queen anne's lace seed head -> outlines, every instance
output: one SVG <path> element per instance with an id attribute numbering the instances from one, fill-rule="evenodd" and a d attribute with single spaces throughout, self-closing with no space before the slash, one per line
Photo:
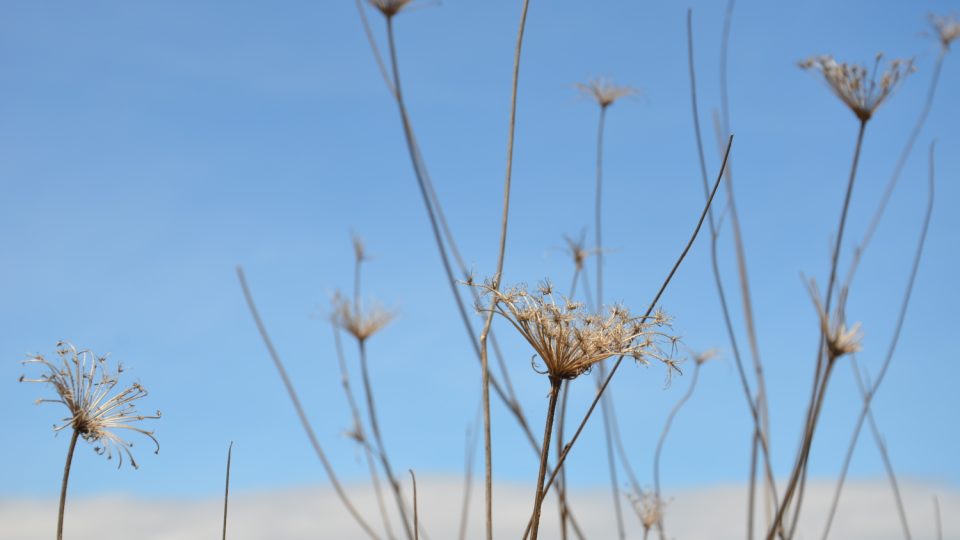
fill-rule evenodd
<path id="1" fill-rule="evenodd" d="M 56 350 L 59 361 L 50 361 L 40 355 L 32 355 L 22 364 L 38 364 L 47 371 L 33 380 L 21 375 L 20 382 L 46 383 L 52 385 L 57 395 L 55 399 L 38 399 L 37 404 L 45 402 L 61 403 L 69 409 L 69 416 L 63 419 L 63 424 L 54 426 L 55 433 L 70 427 L 86 441 L 97 445 L 95 451 L 111 460 L 115 451 L 118 456 L 118 467 L 122 465 L 124 453 L 128 457 L 132 466 L 138 468 L 130 449 L 133 444 L 119 437 L 114 431 L 124 429 L 139 433 L 151 439 L 159 453 L 159 444 L 153 432 L 136 427 L 132 424 L 148 419 L 160 419 L 160 411 L 153 415 L 143 415 L 137 412 L 134 402 L 149 395 L 147 390 L 137 382 L 111 395 L 123 370 L 119 364 L 115 373 L 109 371 L 106 356 L 98 357 L 88 350 L 79 350 L 69 342 L 58 342 Z"/>
<path id="2" fill-rule="evenodd" d="M 388 325 L 395 317 L 395 313 L 384 308 L 378 304 L 374 304 L 369 308 L 365 310 L 358 304 L 337 293 L 332 300 L 333 306 L 333 322 L 360 341 L 364 341 L 372 335 Z"/>
<path id="3" fill-rule="evenodd" d="M 488 281 L 478 286 L 487 295 L 493 297 L 494 312 L 508 320 L 531 345 L 544 365 L 545 373 L 556 379 L 573 379 L 590 370 L 595 364 L 613 356 L 628 356 L 645 365 L 651 359 L 660 361 L 677 370 L 676 362 L 659 346 L 664 343 L 674 344 L 677 340 L 660 329 L 668 324 L 668 318 L 661 313 L 646 319 L 633 317 L 624 306 L 615 306 L 602 313 L 588 313 L 582 304 L 565 298 L 553 292 L 553 286 L 548 282 L 540 283 L 536 293 L 529 293 L 523 285 L 500 290 Z M 479 311 L 489 311 L 489 307 L 478 305 Z"/>
<path id="4" fill-rule="evenodd" d="M 381 12 L 385 17 L 390 18 L 394 16 L 412 2 L 412 0 L 368 0 L 370 4 Z"/>
<path id="5" fill-rule="evenodd" d="M 863 333 L 859 322 L 855 323 L 850 327 L 847 326 L 845 311 L 846 296 L 845 291 L 841 291 L 834 314 L 827 313 L 820 299 L 820 294 L 815 282 L 811 280 L 808 287 L 820 320 L 821 331 L 825 339 L 829 360 L 833 361 L 843 356 L 860 351 L 862 346 Z"/>
<path id="6" fill-rule="evenodd" d="M 852 110 L 861 121 L 865 122 L 870 119 L 881 103 L 885 101 L 906 76 L 915 70 L 913 60 L 896 59 L 891 61 L 886 70 L 881 75 L 879 71 L 882 54 L 878 54 L 872 71 L 864 66 L 836 62 L 830 54 L 812 57 L 799 63 L 800 68 L 820 71 L 831 90 Z"/>
<path id="7" fill-rule="evenodd" d="M 937 36 L 940 41 L 942 46 L 945 50 L 949 49 L 951 43 L 960 36 L 960 23 L 954 15 L 941 16 L 935 15 L 930 16 L 931 23 L 937 33 Z"/>
<path id="8" fill-rule="evenodd" d="M 577 83 L 576 86 L 583 94 L 593 99 L 599 104 L 603 110 L 621 98 L 631 96 L 639 95 L 639 90 L 633 87 L 616 85 L 606 78 L 599 77 L 584 83 Z"/>
<path id="9" fill-rule="evenodd" d="M 628 497 L 632 504 L 634 511 L 640 520 L 645 532 L 647 532 L 663 519 L 665 505 L 658 495 L 652 491 L 641 491 L 639 495 L 629 494 Z"/>

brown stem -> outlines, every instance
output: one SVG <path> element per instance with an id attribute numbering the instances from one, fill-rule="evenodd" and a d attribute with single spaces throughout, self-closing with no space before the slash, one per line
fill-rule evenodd
<path id="1" fill-rule="evenodd" d="M 534 540 L 538 539 L 538 531 L 542 504 L 545 494 L 544 484 L 546 469 L 550 446 L 550 440 L 552 433 L 555 409 L 556 409 L 559 391 L 562 380 L 551 376 L 550 381 L 551 387 L 547 412 L 537 483 L 532 522 L 532 526 L 530 538 Z"/>
<path id="2" fill-rule="evenodd" d="M 222 527 L 222 540 L 226 540 L 228 505 L 229 495 L 230 477 L 232 454 L 232 449 L 233 443 L 232 440 L 228 448 L 228 453 L 226 467 L 225 492 L 224 499 L 223 524 Z"/>
<path id="3" fill-rule="evenodd" d="M 278 372 L 303 428 L 307 435 L 315 452 L 326 472 L 336 493 L 348 511 L 370 538 L 378 540 L 378 536 L 358 512 L 348 498 L 339 481 L 334 469 L 328 460 L 310 423 L 280 357 L 275 348 L 256 307 L 245 277 L 242 267 L 236 266 L 237 276 L 247 304 L 261 337 Z"/>
<path id="4" fill-rule="evenodd" d="M 416 478 L 414 473 L 412 469 L 409 472 L 412 480 L 413 500 L 413 508 L 414 530 L 414 540 L 419 540 L 419 525 L 418 512 L 417 491 Z"/>
<path id="5" fill-rule="evenodd" d="M 669 284 L 692 247 L 701 229 L 716 193 L 723 178 L 723 172 L 730 154 L 734 137 L 731 133 L 717 179 L 690 238 L 658 290 L 644 315 L 641 319 L 647 319 L 652 313 Z M 565 445 L 564 450 L 559 458 L 554 470 L 546 484 L 545 490 L 549 490 L 564 462 L 585 427 L 603 394 L 625 357 L 619 356 L 613 367 L 588 408 L 583 418 L 579 424 L 570 442 Z M 532 522 L 528 523 L 528 532 L 524 535 L 526 539 Z"/>
<path id="6" fill-rule="evenodd" d="M 810 404 L 808 408 L 804 439 L 789 483 L 776 517 L 767 535 L 768 540 L 772 539 L 774 530 L 782 525 L 785 512 L 791 501 L 799 481 L 805 485 L 807 458 L 820 407 L 829 374 L 832 368 L 832 359 L 828 358 L 824 351 L 825 335 L 821 330 L 817 365 Z M 825 295 L 824 312 L 829 314 L 837 271 L 839 256 L 841 250 L 846 223 L 867 121 L 865 118 L 860 123 L 849 177 L 841 213 L 840 220 L 832 257 L 830 274 Z M 798 497 L 794 511 L 792 531 L 798 519 L 802 497 Z"/>
<path id="7" fill-rule="evenodd" d="M 73 430 L 69 446 L 62 479 L 62 483 L 58 514 L 57 533 L 57 540 L 62 540 L 63 534 L 63 526 L 67 488 L 72 461 L 79 434 L 78 430 Z"/>

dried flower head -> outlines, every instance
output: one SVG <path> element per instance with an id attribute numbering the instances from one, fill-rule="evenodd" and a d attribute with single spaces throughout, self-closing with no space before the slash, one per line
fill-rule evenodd
<path id="1" fill-rule="evenodd" d="M 596 253 L 598 250 L 588 250 L 585 246 L 585 233 L 581 233 L 580 237 L 576 239 L 567 235 L 564 235 L 564 239 L 567 245 L 566 250 L 571 257 L 577 270 L 582 270 L 586 259 L 591 255 Z"/>
<path id="2" fill-rule="evenodd" d="M 639 90 L 633 87 L 616 85 L 608 79 L 602 77 L 598 77 L 591 80 L 586 83 L 577 83 L 576 86 L 583 94 L 593 99 L 604 109 L 623 97 L 639 95 Z"/>
<path id="3" fill-rule="evenodd" d="M 883 73 L 879 75 L 882 54 L 878 54 L 872 70 L 860 65 L 852 65 L 844 63 L 837 63 L 832 56 L 824 55 L 810 58 L 799 63 L 801 69 L 815 69 L 820 71 L 831 89 L 856 115 L 862 121 L 868 121 L 881 103 L 891 94 L 904 78 L 915 70 L 913 60 L 894 59 Z"/>
<path id="4" fill-rule="evenodd" d="M 385 17 L 390 18 L 394 16 L 412 2 L 412 0 L 368 0 L 370 4 L 381 12 Z"/>
<path id="5" fill-rule="evenodd" d="M 821 330 L 826 343 L 828 355 L 831 361 L 838 359 L 842 356 L 860 351 L 862 347 L 861 343 L 863 336 L 860 323 L 854 323 L 852 327 L 847 326 L 845 313 L 846 291 L 841 289 L 836 308 L 832 317 L 826 312 L 820 298 L 820 294 L 815 281 L 811 280 L 808 285 L 809 292 L 813 301 L 820 320 Z"/>
<path id="6" fill-rule="evenodd" d="M 930 19 L 931 23 L 935 30 L 944 50 L 948 50 L 952 41 L 960 37 L 960 23 L 954 15 L 941 16 L 931 14 Z"/>
<path id="7" fill-rule="evenodd" d="M 662 351 L 660 344 L 666 342 L 673 345 L 677 339 L 658 329 L 669 325 L 668 317 L 660 312 L 647 319 L 632 317 L 624 306 L 611 306 L 606 313 L 587 313 L 582 304 L 554 294 L 552 285 L 548 282 L 542 282 L 535 293 L 528 292 L 523 285 L 499 291 L 489 280 L 479 286 L 484 294 L 494 297 L 494 312 L 508 320 L 532 346 L 542 361 L 549 376 L 559 379 L 573 379 L 590 370 L 593 365 L 612 356 L 628 356 L 645 365 L 652 358 L 663 362 L 675 370 L 676 366 L 671 357 Z M 477 305 L 479 311 L 489 311 L 489 307 Z"/>
<path id="8" fill-rule="evenodd" d="M 716 357 L 719 353 L 717 349 L 709 349 L 702 352 L 692 354 L 692 358 L 696 365 L 701 365 L 712 359 Z"/>
<path id="9" fill-rule="evenodd" d="M 628 494 L 634 510 L 640 521 L 645 531 L 648 531 L 663 519 L 665 504 L 655 492 L 651 491 L 641 491 L 638 495 L 632 494 Z"/>
<path id="10" fill-rule="evenodd" d="M 355 258 L 355 262 L 360 263 L 369 260 L 369 256 L 368 256 L 365 248 L 365 244 L 362 238 L 358 235 L 354 233 L 351 237 Z"/>
<path id="11" fill-rule="evenodd" d="M 365 311 L 357 302 L 352 302 L 337 291 L 332 301 L 333 305 L 333 322 L 355 337 L 358 341 L 364 341 L 372 335 L 386 326 L 395 318 L 395 313 L 387 310 L 378 304 L 374 304 L 371 308 Z"/>
<path id="12" fill-rule="evenodd" d="M 155 415 L 142 415 L 137 412 L 134 403 L 149 394 L 138 382 L 112 395 L 123 369 L 118 363 L 115 374 L 109 371 L 106 356 L 95 356 L 90 350 L 79 350 L 70 342 L 57 342 L 58 362 L 52 362 L 39 355 L 30 356 L 23 364 L 39 364 L 47 370 L 39 378 L 31 379 L 21 376 L 20 382 L 46 383 L 53 386 L 57 394 L 57 399 L 38 399 L 37 404 L 45 402 L 61 403 L 68 408 L 70 416 L 63 419 L 63 424 L 54 427 L 55 433 L 69 427 L 88 442 L 97 444 L 95 451 L 111 460 L 115 450 L 118 456 L 118 469 L 122 464 L 125 453 L 134 469 L 138 466 L 130 450 L 134 444 L 121 438 L 112 430 L 127 429 L 141 434 L 151 439 L 156 446 L 155 454 L 159 452 L 159 444 L 153 432 L 134 427 L 133 423 L 148 419 L 158 419 L 161 415 L 159 410 Z"/>

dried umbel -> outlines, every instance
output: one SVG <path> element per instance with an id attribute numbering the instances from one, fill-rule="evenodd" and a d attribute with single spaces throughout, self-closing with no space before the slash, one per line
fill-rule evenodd
<path id="1" fill-rule="evenodd" d="M 369 0 L 370 4 L 381 12 L 385 17 L 390 18 L 394 16 L 412 2 L 412 0 Z"/>
<path id="2" fill-rule="evenodd" d="M 815 282 L 811 280 L 808 287 L 820 320 L 821 331 L 824 337 L 829 360 L 833 361 L 843 356 L 860 351 L 862 347 L 861 343 L 863 336 L 860 323 L 854 323 L 852 327 L 847 327 L 845 312 L 846 295 L 843 289 L 840 293 L 836 308 L 832 316 L 826 312 L 820 298 L 820 294 Z"/>
<path id="3" fill-rule="evenodd" d="M 820 71 L 831 89 L 855 114 L 863 122 L 869 120 L 881 103 L 885 101 L 906 76 L 915 71 L 913 60 L 896 59 L 891 61 L 886 70 L 880 73 L 880 66 L 883 56 L 878 53 L 872 71 L 864 66 L 836 62 L 830 54 L 812 57 L 799 63 L 801 69 L 814 69 Z"/>
<path id="4" fill-rule="evenodd" d="M 591 80 L 586 83 L 577 83 L 576 86 L 582 93 L 593 99 L 604 109 L 611 105 L 620 98 L 631 96 L 639 95 L 639 90 L 633 87 L 616 85 L 606 78 L 599 77 Z"/>
<path id="5" fill-rule="evenodd" d="M 669 325 L 669 318 L 659 311 L 647 319 L 634 317 L 622 306 L 611 307 L 604 313 L 588 313 L 583 305 L 554 294 L 552 286 L 549 282 L 542 283 L 533 294 L 521 286 L 500 290 L 488 281 L 479 286 L 486 294 L 494 297 L 494 311 L 510 322 L 534 349 L 545 367 L 545 372 L 552 378 L 564 380 L 573 379 L 590 370 L 592 366 L 612 356 L 628 356 L 645 365 L 651 359 L 658 360 L 677 370 L 676 362 L 660 348 L 663 343 L 674 345 L 678 339 L 659 330 Z M 479 311 L 490 311 L 488 307 L 478 305 Z"/>
<path id="6" fill-rule="evenodd" d="M 634 511 L 640 520 L 646 534 L 649 530 L 662 521 L 664 513 L 664 509 L 665 505 L 658 495 L 652 491 L 642 491 L 637 495 L 628 495 L 633 507 Z"/>
<path id="7" fill-rule="evenodd" d="M 960 36 L 960 23 L 954 15 L 943 16 L 935 15 L 930 16 L 931 23 L 935 30 L 943 48 L 948 50 L 951 43 Z"/>
<path id="8" fill-rule="evenodd" d="M 588 250 L 585 246 L 585 241 L 584 236 L 582 233 L 579 238 L 575 239 L 567 235 L 564 235 L 564 239 L 567 245 L 566 251 L 571 257 L 577 270 L 582 270 L 586 259 L 597 251 L 595 250 Z"/>
<path id="9" fill-rule="evenodd" d="M 61 403 L 67 407 L 70 415 L 63 419 L 63 424 L 54 427 L 55 433 L 70 427 L 88 442 L 97 444 L 94 451 L 111 459 L 115 451 L 118 456 L 118 467 L 122 465 L 124 453 L 134 468 L 138 467 L 131 452 L 133 443 L 126 441 L 116 434 L 114 430 L 125 429 L 139 433 L 151 439 L 156 446 L 155 452 L 159 453 L 159 444 L 153 432 L 136 427 L 134 423 L 149 419 L 161 418 L 158 410 L 155 415 L 142 415 L 137 412 L 134 402 L 149 394 L 138 382 L 113 394 L 123 367 L 118 365 L 115 372 L 109 371 L 106 356 L 96 356 L 88 350 L 79 350 L 69 342 L 58 342 L 57 350 L 58 361 L 50 361 L 40 355 L 32 356 L 22 364 L 38 364 L 47 371 L 34 380 L 21 376 L 20 381 L 51 384 L 58 396 L 54 399 L 38 399 L 37 403 Z"/>
<path id="10" fill-rule="evenodd" d="M 394 319 L 395 314 L 376 304 L 365 311 L 357 302 L 352 302 L 337 292 L 332 300 L 334 312 L 332 316 L 334 323 L 340 327 L 360 341 L 364 341 L 372 335 L 386 326 Z"/>

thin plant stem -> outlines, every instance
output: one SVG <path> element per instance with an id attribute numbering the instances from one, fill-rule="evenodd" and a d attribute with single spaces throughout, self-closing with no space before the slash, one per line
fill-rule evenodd
<path id="1" fill-rule="evenodd" d="M 373 485 L 378 507 L 388 540 L 394 540 L 393 527 L 390 521 L 384 500 L 382 487 L 374 460 L 373 451 L 367 443 L 360 412 L 349 381 L 349 374 L 344 357 L 342 342 L 338 326 L 334 322 L 332 326 L 338 363 L 341 373 L 341 384 L 350 408 L 355 432 L 353 436 L 363 449 Z"/>
<path id="2" fill-rule="evenodd" d="M 938 497 L 934 494 L 933 501 L 934 505 L 935 521 L 937 533 L 937 540 L 943 540 L 942 523 L 941 517 L 940 506 Z"/>
<path id="3" fill-rule="evenodd" d="M 414 538 L 414 533 L 410 526 L 406 508 L 399 482 L 393 472 L 383 440 L 379 426 L 372 386 L 370 382 L 366 351 L 365 340 L 357 338 L 360 357 L 361 371 L 367 406 L 370 425 L 377 447 L 377 454 L 379 458 L 388 482 L 393 491 L 404 528 L 408 538 Z"/>
<path id="4" fill-rule="evenodd" d="M 471 496 L 473 475 L 473 465 L 476 448 L 479 439 L 477 435 L 479 428 L 481 408 L 478 405 L 476 418 L 472 427 L 468 427 L 466 435 L 465 452 L 464 481 L 464 493 L 461 514 L 459 532 L 458 536 L 459 540 L 465 540 L 466 538 L 469 513 L 469 504 Z"/>
<path id="5" fill-rule="evenodd" d="M 502 276 L 508 227 L 516 116 L 516 107 L 518 91 L 521 53 L 529 0 L 523 0 L 514 57 L 511 93 L 511 104 L 509 117 L 506 168 L 504 184 L 503 209 L 501 220 L 499 248 L 496 271 L 494 275 L 494 288 L 498 289 Z M 488 365 L 488 353 L 487 342 L 498 297 L 492 294 L 491 306 L 479 338 L 482 369 L 482 393 L 484 422 L 485 488 L 485 502 L 486 536 L 487 540 L 493 540 L 493 490 L 492 467 L 492 441 L 489 392 L 490 384 L 490 375 Z M 545 466 L 546 457 L 542 456 L 542 460 Z"/>
<path id="6" fill-rule="evenodd" d="M 351 503 L 338 479 L 334 469 L 324 453 L 317 437 L 308 419 L 296 392 L 279 355 L 275 348 L 257 309 L 245 277 L 242 267 L 237 266 L 236 270 L 239 282 L 247 304 L 261 337 L 278 372 L 303 428 L 314 450 L 327 474 L 336 493 L 345 507 L 357 523 L 371 539 L 378 540 L 379 537 Z"/>
<path id="7" fill-rule="evenodd" d="M 701 229 L 723 177 L 723 172 L 730 154 L 734 137 L 731 133 L 717 179 L 690 238 L 671 268 L 648 307 L 642 319 L 648 318 L 652 313 L 664 292 L 692 247 Z M 561 469 L 566 459 L 590 418 L 605 390 L 616 373 L 624 358 L 620 355 L 614 364 L 602 385 L 585 413 L 569 443 L 565 445 L 556 465 L 545 486 L 545 491 L 549 490 L 557 475 L 557 471 Z M 525 534 L 524 539 L 529 535 Z"/>
<path id="8" fill-rule="evenodd" d="M 390 79 L 381 54 L 375 40 L 368 20 L 362 4 L 362 0 L 355 0 L 355 4 L 362 23 L 365 36 L 369 43 L 377 65 L 379 72 L 391 94 L 395 95 L 396 91 Z"/>
<path id="9" fill-rule="evenodd" d="M 568 400 L 569 390 L 569 380 L 563 384 L 562 395 L 560 402 L 560 410 L 557 423 L 557 434 L 555 438 L 557 456 L 559 457 L 563 451 L 564 437 L 564 425 Z M 558 511 L 560 523 L 560 536 L 561 540 L 567 540 L 568 536 L 566 504 L 564 492 L 558 489 Z M 558 479 L 558 487 L 565 486 L 566 475 L 565 470 L 561 470 Z M 574 276 L 574 288 L 575 288 L 577 273 Z"/>
<path id="10" fill-rule="evenodd" d="M 805 429 L 797 459 L 779 509 L 767 536 L 768 540 L 772 540 L 775 530 L 782 525 L 787 510 L 800 480 L 806 478 L 806 465 L 812 440 L 829 375 L 832 370 L 832 360 L 825 357 L 824 346 L 825 334 L 821 331 L 817 365 L 813 386 L 814 390 L 808 411 Z M 836 279 L 838 262 L 851 198 L 856 176 L 857 167 L 862 146 L 867 120 L 861 120 L 858 132 L 849 179 L 848 181 L 832 257 L 830 275 L 825 293 L 824 312 L 829 314 Z M 793 519 L 794 523 L 793 530 L 797 521 L 802 500 L 798 497 Z"/>
<path id="11" fill-rule="evenodd" d="M 414 540 L 419 540 L 419 525 L 418 512 L 417 491 L 416 478 L 414 473 L 412 469 L 407 471 L 409 471 L 412 480 L 413 502 L 414 535 Z"/>
<path id="12" fill-rule="evenodd" d="M 654 489 L 656 500 L 663 501 L 660 480 L 660 459 L 665 441 L 675 417 L 683 406 L 692 396 L 697 383 L 701 366 L 701 362 L 696 362 L 689 387 L 686 392 L 677 402 L 669 413 L 655 449 L 653 474 L 654 482 Z M 661 515 L 656 524 L 661 540 L 666 539 Z"/>
<path id="13" fill-rule="evenodd" d="M 72 461 L 80 431 L 74 430 L 73 431 L 69 445 L 63 474 L 58 513 L 57 532 L 57 540 L 62 540 L 63 534 L 63 527 L 65 510 L 66 496 Z"/>
<path id="14" fill-rule="evenodd" d="M 863 406 L 848 448 L 835 491 L 834 496 L 823 535 L 823 539 L 827 537 L 835 514 L 848 469 L 865 417 L 869 415 L 872 423 L 871 402 L 876 392 L 883 380 L 891 362 L 896 349 L 905 319 L 907 310 L 918 271 L 932 214 L 935 197 L 934 145 L 931 144 L 929 160 L 930 159 L 928 198 L 923 224 L 915 253 L 911 270 L 898 315 L 897 320 L 885 358 L 877 378 L 868 390 L 861 386 Z M 850 362 L 859 383 L 859 372 L 853 362 Z M 901 512 L 901 520 L 907 531 L 905 515 Z M 878 433 L 874 432 L 874 436 L 879 440 Z"/>
<path id="15" fill-rule="evenodd" d="M 538 533 L 542 502 L 545 495 L 544 483 L 546 471 L 546 464 L 548 459 L 550 447 L 550 440 L 552 432 L 555 412 L 562 380 L 555 377 L 550 377 L 550 381 L 551 387 L 547 412 L 543 441 L 543 445 L 538 474 L 530 538 L 534 540 L 538 539 Z"/>
<path id="16" fill-rule="evenodd" d="M 227 534 L 226 535 L 227 528 L 228 506 L 230 481 L 230 477 L 232 456 L 232 449 L 233 443 L 231 440 L 228 451 L 226 466 L 225 492 L 224 499 L 223 523 L 222 526 L 222 540 L 226 540 Z"/>
<path id="17" fill-rule="evenodd" d="M 597 132 L 596 156 L 595 214 L 596 278 L 597 295 L 596 299 L 598 307 L 603 304 L 603 254 L 602 231 L 602 187 L 603 143 L 605 122 L 608 104 L 601 104 Z M 603 418 L 604 435 L 613 502 L 619 539 L 625 538 L 625 531 L 619 491 L 619 484 L 611 434 L 613 428 L 608 411 L 611 396 L 607 395 L 601 402 L 601 410 Z M 595 377 L 598 387 L 606 372 L 602 363 L 596 373 Z"/>
<path id="18" fill-rule="evenodd" d="M 733 324 L 719 267 L 717 242 L 719 235 L 711 207 L 706 214 L 711 236 L 710 249 L 711 267 L 725 325 L 743 392 L 749 408 L 754 425 L 754 432 L 750 442 L 759 441 L 763 452 L 766 480 L 770 486 L 776 486 L 769 457 L 769 447 L 758 404 L 761 391 L 755 401 L 747 378 Z M 709 196 L 709 187 L 699 118 L 694 54 L 692 20 L 692 10 L 687 11 L 687 42 L 692 118 L 702 182 L 705 196 Z M 755 350 L 754 363 L 759 382 L 763 379 L 758 358 Z M 741 267 L 741 282 L 742 290 L 746 290 L 745 267 Z M 748 503 L 748 522 L 752 524 L 752 506 Z M 724 173 L 729 183 L 731 175 L 725 166 Z M 733 194 L 728 182 L 727 189 L 728 198 Z M 748 524 L 748 535 L 752 534 L 752 526 Z M 748 500 L 753 500 L 753 495 L 748 492 Z M 660 533 L 663 539 L 662 527 Z"/>

